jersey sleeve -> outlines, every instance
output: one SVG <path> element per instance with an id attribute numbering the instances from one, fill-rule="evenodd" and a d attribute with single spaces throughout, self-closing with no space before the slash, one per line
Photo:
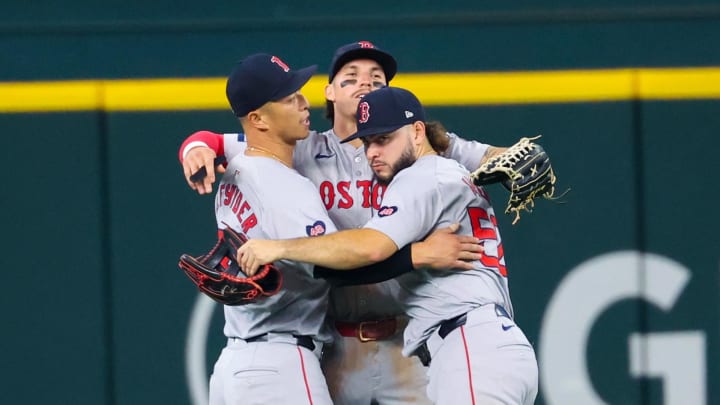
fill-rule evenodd
<path id="1" fill-rule="evenodd" d="M 364 227 L 382 232 L 394 241 L 399 249 L 410 243 L 424 239 L 434 228 L 439 220 L 442 209 L 442 203 L 435 174 L 406 169 L 398 174 L 394 180 L 385 191 L 381 207 Z"/>
<path id="2" fill-rule="evenodd" d="M 489 145 L 474 141 L 470 141 L 460 137 L 457 134 L 448 132 L 448 136 L 450 140 L 449 146 L 443 155 L 458 162 L 471 172 L 478 168 L 482 159 L 485 155 L 489 147 Z"/>
<path id="3" fill-rule="evenodd" d="M 225 156 L 228 161 L 237 156 L 244 153 L 246 149 L 247 145 L 244 133 L 228 133 L 224 134 L 223 133 L 224 149 Z"/>

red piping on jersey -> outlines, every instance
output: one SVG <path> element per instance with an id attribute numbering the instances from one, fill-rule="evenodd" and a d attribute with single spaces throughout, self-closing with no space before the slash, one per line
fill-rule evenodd
<path id="1" fill-rule="evenodd" d="M 300 358 L 301 365 L 303 377 L 305 385 L 308 398 L 310 405 L 313 405 L 313 402 L 311 392 L 308 381 L 307 374 L 305 368 L 303 355 L 300 347 L 298 346 L 297 348 Z"/>
<path id="2" fill-rule="evenodd" d="M 192 142 L 203 142 L 215 152 L 217 156 L 224 156 L 224 138 L 222 134 L 219 134 L 208 131 L 197 131 L 187 138 L 180 147 L 178 156 L 181 163 L 183 162 L 183 155 L 186 146 Z"/>
<path id="3" fill-rule="evenodd" d="M 466 359 L 466 363 L 468 371 L 468 375 L 469 385 L 471 397 L 471 404 L 475 405 L 476 403 L 474 395 L 474 389 L 473 384 L 471 367 L 468 348 L 464 330 L 464 326 L 460 326 L 460 329 L 464 346 Z"/>

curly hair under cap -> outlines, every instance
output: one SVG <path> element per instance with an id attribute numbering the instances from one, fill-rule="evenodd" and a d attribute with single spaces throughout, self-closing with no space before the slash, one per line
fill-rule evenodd
<path id="1" fill-rule="evenodd" d="M 435 151 L 441 154 L 447 150 L 449 146 L 449 139 L 447 131 L 443 124 L 438 121 L 429 121 L 425 123 L 426 131 L 426 135 L 430 144 Z"/>

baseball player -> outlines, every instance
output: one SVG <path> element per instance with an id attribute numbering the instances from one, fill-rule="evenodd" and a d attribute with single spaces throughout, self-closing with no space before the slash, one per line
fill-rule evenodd
<path id="1" fill-rule="evenodd" d="M 250 238 L 259 237 L 286 238 L 310 234 L 307 229 L 314 228 L 316 234 L 335 230 L 312 183 L 292 169 L 292 156 L 295 142 L 307 137 L 309 129 L 309 103 L 299 90 L 311 78 L 316 66 L 293 71 L 278 57 L 267 54 L 256 54 L 247 57 L 233 70 L 227 81 L 227 97 L 246 134 L 247 148 L 244 155 L 230 161 L 216 194 L 215 209 L 218 228 L 230 227 Z M 283 274 L 284 282 L 280 292 L 259 302 L 240 306 L 224 306 L 225 323 L 224 332 L 228 340 L 215 365 L 210 381 L 210 404 L 333 404 L 320 366 L 319 355 L 323 344 L 331 341 L 332 336 L 325 322 L 329 290 L 326 282 L 314 278 L 310 267 L 303 263 L 284 261 L 276 264 Z M 287 204 L 286 195 L 309 204 Z"/>
<path id="2" fill-rule="evenodd" d="M 429 403 L 425 395 L 427 380 L 425 370 L 417 358 L 401 356 L 402 331 L 408 320 L 397 300 L 400 290 L 397 280 L 377 284 L 330 289 L 330 314 L 334 321 L 336 337 L 331 347 L 326 347 L 322 360 L 323 368 L 332 396 L 336 403 L 366 405 L 375 402 L 382 405 Z M 298 142 L 293 167 L 313 182 L 330 216 L 339 229 L 352 229 L 362 226 L 377 213 L 385 186 L 374 180 L 360 140 L 340 143 L 356 130 L 355 113 L 360 98 L 386 85 L 396 75 L 397 65 L 393 57 L 366 40 L 341 46 L 335 53 L 329 69 L 329 82 L 325 90 L 329 117 L 334 127 L 326 132 L 311 132 L 308 138 Z M 180 156 L 189 185 L 201 194 L 212 191 L 214 158 L 224 155 L 229 159 L 244 150 L 243 134 L 218 135 L 202 130 L 188 138 L 181 147 Z M 503 149 L 464 140 L 453 134 L 447 134 L 450 144 L 447 155 L 457 159 L 468 169 L 476 169 L 484 158 Z M 203 166 L 209 175 L 197 184 L 189 178 Z M 433 254 L 434 249 L 426 249 L 427 255 Z"/>
<path id="3" fill-rule="evenodd" d="M 291 259 L 339 269 L 361 266 L 386 258 L 403 246 L 446 224 L 460 222 L 460 232 L 481 238 L 485 250 L 481 260 L 476 261 L 474 270 L 449 272 L 422 269 L 397 277 L 402 292 L 400 299 L 411 318 L 404 332 L 404 356 L 415 354 L 428 366 L 428 397 L 434 404 L 532 404 L 537 394 L 538 372 L 534 350 L 513 318 L 503 247 L 493 208 L 485 191 L 471 182 L 469 172 L 456 162 L 437 155 L 447 147 L 447 139 L 442 132 L 426 126 L 424 110 L 415 96 L 405 89 L 387 87 L 364 96 L 357 108 L 357 132 L 344 140 L 362 139 L 368 160 L 378 181 L 388 185 L 378 212 L 363 228 L 343 231 L 317 238 L 304 238 L 280 241 L 251 240 L 238 250 L 238 259 L 244 271 L 251 275 L 259 265 L 282 259 Z"/>

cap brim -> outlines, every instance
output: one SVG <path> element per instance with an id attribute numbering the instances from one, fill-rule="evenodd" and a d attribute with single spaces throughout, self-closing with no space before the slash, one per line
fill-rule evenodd
<path id="1" fill-rule="evenodd" d="M 403 123 L 382 127 L 368 128 L 359 131 L 353 134 L 341 141 L 341 143 L 345 143 L 353 140 L 365 137 L 376 135 L 389 133 L 409 124 Z"/>
<path id="2" fill-rule="evenodd" d="M 289 79 L 273 95 L 272 100 L 276 101 L 296 92 L 302 88 L 310 79 L 317 69 L 317 65 L 313 65 L 308 67 L 293 71 Z"/>
<path id="3" fill-rule="evenodd" d="M 364 59 L 368 59 L 376 61 L 382 68 L 385 74 L 387 83 L 395 76 L 397 70 L 397 63 L 393 56 L 383 51 L 373 48 L 359 48 L 347 52 L 340 57 L 335 63 L 331 70 L 330 81 L 333 79 L 342 66 L 353 60 Z"/>

